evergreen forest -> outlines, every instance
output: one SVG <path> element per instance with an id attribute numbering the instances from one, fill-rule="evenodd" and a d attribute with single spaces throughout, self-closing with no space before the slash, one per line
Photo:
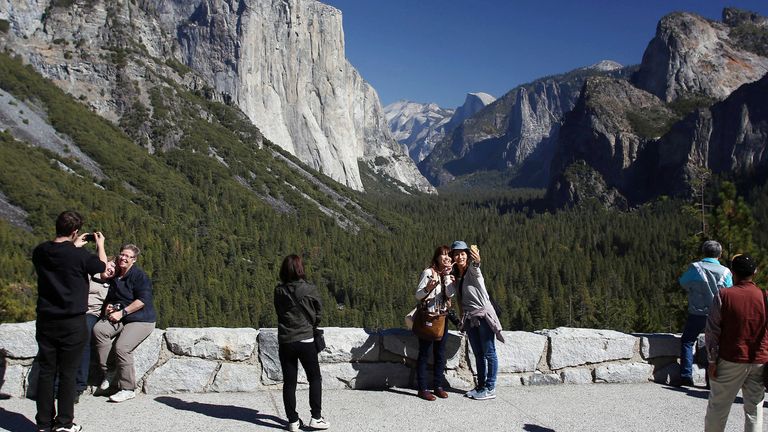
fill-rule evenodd
<path id="1" fill-rule="evenodd" d="M 740 182 L 735 179 L 710 179 L 702 196 L 687 202 L 663 198 L 628 212 L 606 209 L 595 203 L 554 211 L 540 205 L 540 190 L 443 191 L 437 196 L 421 195 L 380 177 L 371 166 L 361 163 L 367 193 L 346 189 L 269 142 L 238 110 L 161 80 L 153 90 L 150 107 L 137 102 L 117 126 L 105 120 L 12 57 L 0 54 L 0 88 L 37 109 L 60 134 L 65 136 L 101 167 L 105 177 L 94 176 L 73 158 L 19 140 L 7 131 L 0 132 L 0 189 L 9 203 L 27 212 L 25 226 L 0 217 L 0 322 L 28 321 L 35 318 L 36 277 L 30 259 L 34 246 L 54 237 L 54 219 L 62 210 L 77 210 L 87 218 L 83 231 L 101 230 L 107 238 L 108 253 L 116 254 L 121 243 L 134 243 L 143 249 L 137 263 L 152 277 L 160 327 L 274 327 L 276 323 L 272 295 L 282 257 L 293 252 L 303 256 L 310 281 L 319 287 L 325 307 L 322 326 L 381 328 L 399 327 L 415 302 L 414 293 L 420 272 L 427 266 L 436 246 L 460 239 L 480 247 L 485 283 L 502 310 L 501 320 L 505 330 L 533 330 L 563 326 L 605 328 L 628 332 L 680 332 L 685 315 L 686 297 L 675 280 L 697 256 L 700 241 L 713 236 L 726 246 L 725 255 L 745 251 L 763 257 L 760 247 L 768 244 L 768 185 L 763 181 Z M 151 153 L 137 130 L 148 125 L 153 143 L 176 130 L 182 137 L 175 146 Z M 706 202 L 701 220 L 700 199 Z"/>

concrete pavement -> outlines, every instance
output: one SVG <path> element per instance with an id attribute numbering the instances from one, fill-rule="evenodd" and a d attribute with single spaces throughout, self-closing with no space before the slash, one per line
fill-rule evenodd
<path id="1" fill-rule="evenodd" d="M 355 431 L 563 431 L 702 431 L 708 392 L 702 388 L 677 388 L 649 383 L 645 384 L 611 384 L 499 387 L 497 399 L 485 401 L 468 400 L 459 393 L 452 393 L 448 399 L 429 402 L 416 398 L 414 390 L 394 388 L 380 391 L 325 390 L 323 394 L 324 415 L 331 424 L 331 430 L 350 432 Z M 246 431 L 279 430 L 286 426 L 280 389 L 251 393 L 176 394 L 160 396 L 141 394 L 135 399 L 120 404 L 108 403 L 105 397 L 83 396 L 76 408 L 76 422 L 84 427 L 84 432 L 99 431 Z M 27 399 L 8 398 L 0 400 L 0 430 L 19 432 L 34 431 L 35 402 Z M 742 431 L 744 418 L 740 398 L 731 409 L 727 431 Z M 309 413 L 306 390 L 299 390 L 297 397 L 301 419 L 308 423 Z"/>

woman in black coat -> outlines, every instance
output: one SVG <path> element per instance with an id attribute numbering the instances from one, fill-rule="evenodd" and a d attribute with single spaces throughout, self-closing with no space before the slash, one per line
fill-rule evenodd
<path id="1" fill-rule="evenodd" d="M 316 287 L 306 281 L 302 259 L 296 255 L 289 255 L 283 259 L 279 275 L 281 283 L 276 286 L 274 296 L 274 303 L 278 321 L 279 358 L 283 375 L 283 401 L 289 423 L 286 430 L 298 432 L 303 425 L 296 410 L 296 389 L 299 360 L 306 373 L 309 384 L 309 400 L 312 416 L 308 426 L 314 429 L 328 429 L 329 424 L 321 415 L 322 389 L 322 382 L 318 359 L 318 353 L 315 347 L 313 330 L 320 323 L 322 304 Z"/>

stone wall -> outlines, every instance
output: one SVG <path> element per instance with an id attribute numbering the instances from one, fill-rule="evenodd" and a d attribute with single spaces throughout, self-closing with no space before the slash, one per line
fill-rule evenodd
<path id="1" fill-rule="evenodd" d="M 608 383 L 670 382 L 679 376 L 677 361 L 681 336 L 672 334 L 627 334 L 614 331 L 563 327 L 535 332 L 504 331 L 505 343 L 496 342 L 499 363 L 498 386 Z M 166 330 L 157 329 L 135 351 L 135 363 L 138 388 L 149 394 L 216 392 L 250 392 L 279 387 L 282 381 L 282 373 L 279 365 L 276 329 L 228 328 L 170 328 Z M 377 332 L 354 328 L 325 328 L 327 348 L 319 354 L 324 389 L 364 389 L 414 386 L 418 342 L 411 332 L 403 329 L 390 329 Z M 0 325 L 0 393 L 18 397 L 30 396 L 38 373 L 34 359 L 37 350 L 34 322 Z M 451 331 L 448 336 L 446 377 L 451 387 L 465 389 L 473 388 L 474 357 L 466 340 L 460 333 Z M 703 382 L 703 370 L 696 369 L 695 381 Z M 93 385 L 99 373 L 92 366 Z M 299 382 L 306 383 L 305 375 L 300 371 Z"/>

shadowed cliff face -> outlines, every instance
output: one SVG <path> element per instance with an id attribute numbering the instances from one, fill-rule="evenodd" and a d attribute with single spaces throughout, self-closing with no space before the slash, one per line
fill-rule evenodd
<path id="1" fill-rule="evenodd" d="M 714 105 L 708 109 L 697 110 L 679 123 L 657 143 L 656 154 L 658 159 L 656 172 L 658 193 L 664 193 L 663 184 L 677 185 L 670 190 L 671 194 L 683 194 L 689 191 L 689 184 L 698 167 L 704 167 L 715 173 L 730 172 L 740 176 L 748 177 L 765 170 L 768 163 L 768 155 L 766 151 L 768 142 L 768 74 L 757 82 L 744 85 L 723 101 Z"/>
<path id="2" fill-rule="evenodd" d="M 590 191 L 614 188 L 632 204 L 638 204 L 662 195 L 689 196 L 691 192 L 691 181 L 702 168 L 718 173 L 730 172 L 738 176 L 749 177 L 765 170 L 768 163 L 768 74 L 755 83 L 745 84 L 724 100 L 708 108 L 699 108 L 675 124 L 660 138 L 643 138 L 633 133 L 632 124 L 625 118 L 614 113 L 640 106 L 646 112 L 653 110 L 669 115 L 673 114 L 652 95 L 631 87 L 627 82 L 601 83 L 588 82 L 579 103 L 569 116 L 561 132 L 561 146 L 553 164 L 553 172 L 564 173 L 554 177 L 547 195 L 557 205 L 572 204 L 578 201 L 577 197 Z M 624 104 L 612 104 L 598 97 L 590 97 L 592 91 L 609 89 L 611 85 L 623 87 L 631 91 L 620 98 L 608 98 Z M 568 168 L 579 162 L 586 167 L 575 172 L 587 171 L 598 173 L 603 186 L 595 187 L 594 175 L 588 176 L 567 175 Z M 598 200 L 611 206 L 617 199 L 609 194 L 596 193 Z M 648 106 L 642 107 L 643 101 L 650 102 Z M 621 94 L 614 89 L 611 93 L 615 95 Z"/>
<path id="3" fill-rule="evenodd" d="M 729 25 L 706 20 L 696 15 L 676 13 L 663 18 L 658 27 L 657 34 L 646 50 L 640 70 L 633 76 L 632 82 L 591 78 L 585 84 L 578 103 L 566 117 L 561 130 L 553 162 L 548 197 L 554 206 L 575 204 L 580 196 L 592 196 L 609 206 L 624 206 L 612 193 L 618 193 L 632 206 L 662 195 L 690 196 L 692 178 L 703 169 L 718 173 L 727 172 L 749 177 L 765 166 L 765 149 L 768 142 L 766 127 L 768 58 L 760 54 L 768 51 L 768 26 L 764 17 L 729 9 L 723 13 Z M 749 26 L 747 34 L 756 36 L 744 36 L 744 25 Z"/>
<path id="4" fill-rule="evenodd" d="M 66 8 L 50 6 L 50 1 L 24 2 L 0 0 L 0 18 L 10 22 L 10 33 L 2 39 L 2 45 L 21 55 L 41 73 L 69 92 L 82 98 L 101 115 L 117 123 L 137 101 L 149 105 L 149 69 L 176 83 L 200 92 L 213 99 L 238 106 L 263 133 L 265 137 L 297 156 L 311 167 L 352 188 L 362 190 L 358 163 L 362 161 L 376 170 L 418 190 L 434 191 L 391 136 L 376 93 L 345 58 L 341 12 L 315 0 L 213 0 L 153 2 L 123 2 L 79 1 Z M 173 139 L 167 142 L 148 142 L 149 149 L 174 147 Z"/>
<path id="5" fill-rule="evenodd" d="M 559 145 L 553 159 L 551 171 L 554 175 L 549 192 L 550 198 L 560 203 L 575 203 L 570 198 L 587 192 L 581 189 L 593 189 L 598 192 L 614 186 L 623 195 L 637 195 L 632 185 L 637 170 L 635 162 L 646 145 L 647 139 L 641 136 L 630 118 L 634 112 L 656 112 L 663 117 L 671 117 L 671 113 L 656 96 L 634 87 L 628 81 L 599 77 L 587 79 L 575 108 L 567 115 L 559 137 Z M 578 161 L 586 164 L 587 171 L 598 173 L 602 178 L 599 182 L 592 176 L 565 176 L 566 169 Z M 596 195 L 601 202 L 615 202 L 616 198 L 600 193 Z M 579 179 L 592 179 L 579 186 Z M 563 187 L 571 191 L 566 194 L 562 192 Z"/>
<path id="6" fill-rule="evenodd" d="M 540 187 L 546 184 L 551 160 L 563 116 L 574 107 L 585 79 L 589 76 L 601 74 L 614 74 L 619 75 L 623 73 L 618 64 L 604 62 L 593 67 L 578 69 L 562 75 L 545 78 L 517 87 L 463 122 L 434 147 L 433 152 L 419 164 L 419 169 L 434 184 L 441 185 L 453 181 L 456 177 L 479 171 L 491 170 L 504 172 L 509 171 L 516 172 L 513 183 L 518 186 Z"/>

